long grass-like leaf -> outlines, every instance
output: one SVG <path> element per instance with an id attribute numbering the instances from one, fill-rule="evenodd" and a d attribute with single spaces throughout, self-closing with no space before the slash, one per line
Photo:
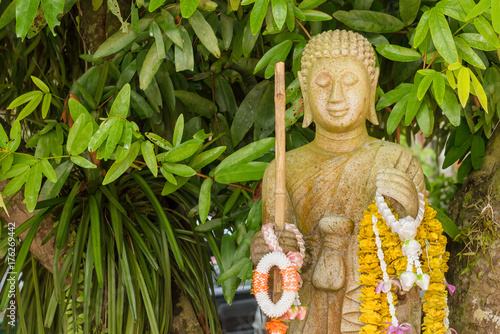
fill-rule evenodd
<path id="1" fill-rule="evenodd" d="M 100 287 L 102 287 L 104 283 L 104 271 L 102 262 L 101 245 L 100 213 L 98 204 L 94 195 L 90 195 L 89 198 L 90 216 L 91 226 L 90 243 L 93 249 L 95 267 L 97 275 L 98 282 Z"/>
<path id="2" fill-rule="evenodd" d="M 184 262 L 180 252 L 178 244 L 171 226 L 163 209 L 158 199 L 149 186 L 141 176 L 136 173 L 131 175 L 139 184 L 143 190 L 153 206 L 160 221 L 161 226 L 165 229 L 170 246 L 170 248 L 178 265 L 182 271 L 184 268 Z"/>
<path id="3" fill-rule="evenodd" d="M 63 248 L 66 242 L 70 224 L 72 211 L 75 197 L 80 187 L 81 183 L 80 181 L 75 183 L 68 197 L 63 209 L 59 222 L 57 234 L 56 239 L 56 245 L 59 250 Z"/>

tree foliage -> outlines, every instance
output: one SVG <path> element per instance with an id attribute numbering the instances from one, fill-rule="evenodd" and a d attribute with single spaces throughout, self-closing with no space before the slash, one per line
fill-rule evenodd
<path id="1" fill-rule="evenodd" d="M 302 98 L 297 77 L 303 48 L 310 37 L 330 28 L 357 30 L 373 44 L 381 71 L 376 105 L 381 126 L 368 129 L 373 136 L 398 141 L 403 134 L 408 142 L 420 130 L 433 142 L 438 152 L 445 150 L 444 168 L 460 161 L 459 180 L 481 166 L 486 144 L 500 116 L 499 92 L 500 6 L 497 1 L 345 0 L 305 0 L 298 4 L 290 0 L 231 0 L 131 1 L 129 17 L 122 16 L 123 2 L 92 0 L 95 12 L 104 5 L 120 21 L 120 29 L 109 36 L 95 52 L 89 54 L 74 22 L 82 13 L 76 0 L 5 0 L 0 3 L 0 28 L 1 52 L 0 85 L 0 159 L 2 180 L 10 180 L 0 194 L 0 205 L 9 209 L 2 199 L 23 191 L 27 209 L 34 212 L 33 220 L 24 224 L 34 230 L 49 212 L 57 223 L 50 236 L 65 256 L 54 256 L 53 283 L 34 289 L 46 297 L 43 303 L 36 299 L 37 311 L 29 311 L 24 327 L 35 328 L 42 321 L 50 328 L 81 328 L 84 333 L 108 328 L 110 333 L 125 330 L 160 332 L 171 327 L 172 301 L 169 291 L 173 280 L 190 294 L 197 311 L 202 313 L 213 332 L 218 327 L 210 295 L 211 275 L 203 242 L 207 243 L 223 272 L 219 280 L 227 302 L 231 302 L 237 286 L 251 277 L 250 242 L 262 219 L 258 184 L 273 154 L 274 108 L 274 64 L 280 60 L 286 63 L 287 101 L 287 149 L 297 148 L 313 139 L 313 130 L 301 128 Z M 22 242 L 16 265 L 36 288 L 38 271 L 36 261 L 28 255 L 30 238 Z M 35 292 L 23 290 L 22 301 L 27 305 Z M 0 306 L 4 310 L 7 300 L 5 288 Z M 69 308 L 73 316 L 57 320 Z M 113 298 L 127 302 L 120 306 Z M 81 322 L 76 310 L 83 310 Z M 109 309 L 101 312 L 106 300 Z M 61 284 L 70 277 L 70 285 Z M 147 323 L 136 322 L 147 317 Z"/>

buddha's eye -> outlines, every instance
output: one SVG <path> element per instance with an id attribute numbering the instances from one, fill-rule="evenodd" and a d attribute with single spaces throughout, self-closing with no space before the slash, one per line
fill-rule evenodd
<path id="1" fill-rule="evenodd" d="M 351 72 L 348 72 L 343 74 L 342 83 L 346 85 L 352 85 L 356 84 L 359 80 L 357 75 L 356 74 Z"/>
<path id="2" fill-rule="evenodd" d="M 332 84 L 332 80 L 330 75 L 326 73 L 321 73 L 316 77 L 315 82 L 316 84 L 321 87 L 326 87 Z"/>

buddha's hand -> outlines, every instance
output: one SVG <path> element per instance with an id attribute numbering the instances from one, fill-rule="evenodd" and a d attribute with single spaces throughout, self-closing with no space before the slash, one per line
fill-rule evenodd
<path id="1" fill-rule="evenodd" d="M 408 174 L 395 168 L 387 167 L 379 170 L 377 176 L 376 183 L 377 191 L 389 201 L 400 218 L 408 216 L 408 215 L 414 218 L 417 216 L 419 203 L 418 198 L 418 193 L 415 185 Z"/>
<path id="2" fill-rule="evenodd" d="M 270 248 L 266 243 L 263 236 L 262 231 L 258 231 L 254 236 L 252 240 L 251 247 L 251 255 L 252 261 L 255 266 L 259 263 L 262 257 L 271 252 Z M 282 247 L 284 253 L 293 252 L 298 250 L 298 245 L 295 233 L 288 231 L 282 231 L 277 233 L 279 245 Z"/>

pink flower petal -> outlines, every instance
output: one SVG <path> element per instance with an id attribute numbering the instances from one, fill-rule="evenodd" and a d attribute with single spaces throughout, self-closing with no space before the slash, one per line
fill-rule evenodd
<path id="1" fill-rule="evenodd" d="M 449 289 L 450 296 L 451 295 L 452 297 L 456 289 L 456 287 L 450 284 L 447 284 L 447 288 Z"/>

